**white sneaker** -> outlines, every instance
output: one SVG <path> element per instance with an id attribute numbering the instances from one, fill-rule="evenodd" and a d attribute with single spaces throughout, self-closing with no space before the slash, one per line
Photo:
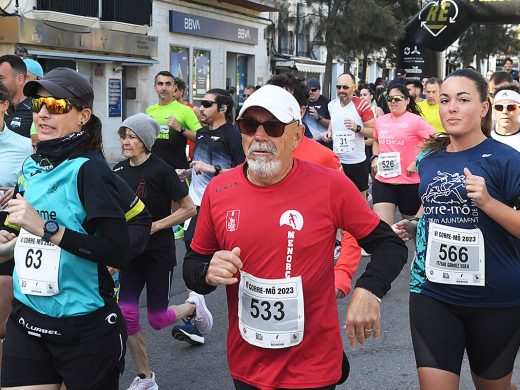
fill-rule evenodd
<path id="1" fill-rule="evenodd" d="M 211 313 L 208 309 L 205 303 L 205 300 L 203 296 L 193 291 L 191 291 L 186 301 L 190 303 L 195 304 L 196 307 L 194 315 L 191 319 L 193 323 L 197 328 L 201 335 L 204 335 L 210 332 L 213 324 L 213 318 Z"/>
<path id="2" fill-rule="evenodd" d="M 136 376 L 130 386 L 127 390 L 158 390 L 159 388 L 155 381 L 155 374 L 156 373 L 152 372 L 152 377 L 150 378 L 141 378 L 140 376 Z"/>
<path id="3" fill-rule="evenodd" d="M 367 257 L 372 255 L 368 253 L 367 253 L 363 248 L 362 251 L 362 257 Z"/>

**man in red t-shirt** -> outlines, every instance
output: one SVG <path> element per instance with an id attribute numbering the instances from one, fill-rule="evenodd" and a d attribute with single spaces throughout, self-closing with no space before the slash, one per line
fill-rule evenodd
<path id="1" fill-rule="evenodd" d="M 347 336 L 352 346 L 380 333 L 380 301 L 406 262 L 407 250 L 403 242 L 370 209 L 352 182 L 346 179 L 342 173 L 294 158 L 292 154 L 304 137 L 299 104 L 290 93 L 279 87 L 268 85 L 261 88 L 245 101 L 237 120 L 247 162 L 216 177 L 209 183 L 203 198 L 194 238 L 185 258 L 183 275 L 188 287 L 202 294 L 210 293 L 219 285 L 226 285 L 229 323 L 227 350 L 230 371 L 237 389 L 275 390 L 279 388 L 332 389 L 348 376 L 348 362 L 343 352 L 335 300 L 333 251 L 336 231 L 339 227 L 350 232 L 373 255 L 367 269 L 357 281 L 347 312 Z"/>

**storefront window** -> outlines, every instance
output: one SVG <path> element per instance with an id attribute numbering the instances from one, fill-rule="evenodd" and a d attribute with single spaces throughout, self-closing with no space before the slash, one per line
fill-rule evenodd
<path id="1" fill-rule="evenodd" d="M 193 91 L 193 100 L 201 100 L 205 94 L 210 88 L 210 51 L 197 49 L 193 49 L 193 77 L 192 81 Z"/>
<path id="2" fill-rule="evenodd" d="M 170 62 L 170 71 L 175 77 L 180 78 L 186 82 L 190 81 L 189 74 L 189 48 L 181 47 L 171 47 Z"/>

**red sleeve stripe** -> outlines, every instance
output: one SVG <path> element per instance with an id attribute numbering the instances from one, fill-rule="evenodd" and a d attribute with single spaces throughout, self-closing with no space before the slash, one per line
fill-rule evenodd
<path id="1" fill-rule="evenodd" d="M 364 122 L 368 121 L 374 118 L 374 116 L 371 108 L 369 104 L 363 99 L 354 96 L 353 98 L 352 98 L 356 108 L 360 116 Z"/>

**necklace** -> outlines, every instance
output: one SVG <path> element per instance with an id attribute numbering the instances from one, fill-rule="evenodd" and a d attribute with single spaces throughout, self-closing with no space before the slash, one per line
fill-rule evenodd
<path id="1" fill-rule="evenodd" d="M 464 151 L 468 149 L 470 149 L 478 145 L 487 139 L 485 136 L 483 139 L 481 139 L 474 143 L 466 147 L 461 148 L 459 149 L 454 147 L 451 143 L 447 145 L 446 150 L 448 152 L 459 152 Z"/>

